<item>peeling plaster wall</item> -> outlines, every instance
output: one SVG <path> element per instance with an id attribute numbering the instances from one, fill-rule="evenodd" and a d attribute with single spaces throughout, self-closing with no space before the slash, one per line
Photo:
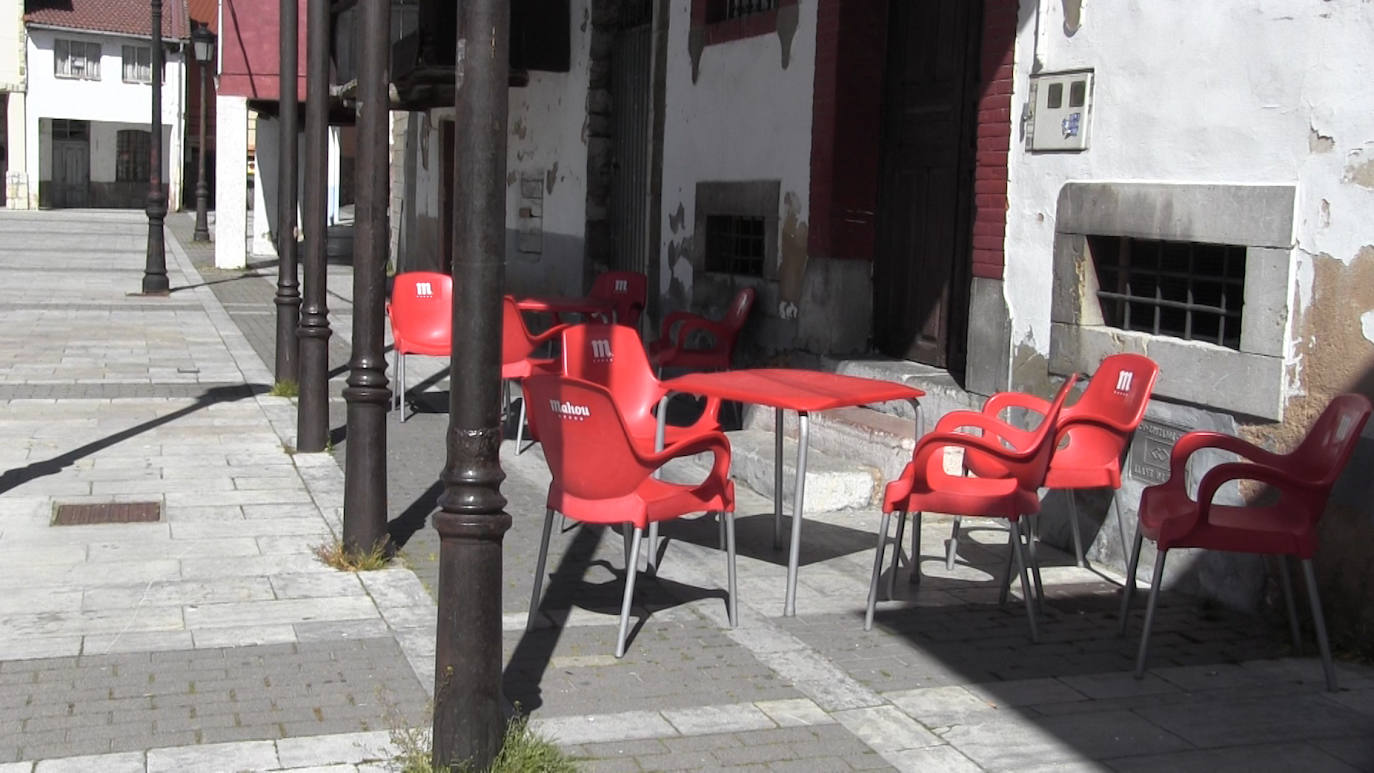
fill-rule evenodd
<path id="1" fill-rule="evenodd" d="M 1010 156 L 1006 287 L 1014 344 L 1045 355 L 1049 346 L 1054 206 L 1061 186 L 1067 181 L 1104 180 L 1297 184 L 1299 192 L 1294 259 L 1296 312 L 1312 299 L 1311 255 L 1326 254 L 1347 265 L 1374 236 L 1361 229 L 1373 203 L 1374 115 L 1366 108 L 1374 94 L 1374 60 L 1354 54 L 1366 50 L 1374 30 L 1374 6 L 1360 0 L 1275 5 L 1258 0 L 1188 5 L 1185 17 L 1179 3 L 1083 4 L 1072 36 L 1060 1 L 1023 2 L 1023 20 L 1017 40 L 1014 106 L 1026 103 L 1031 68 L 1038 64 L 1045 72 L 1092 67 L 1095 71 L 1090 148 L 1080 153 L 1031 153 L 1014 140 Z M 1301 391 L 1300 366 L 1290 388 Z"/>
<path id="2" fill-rule="evenodd" d="M 507 182 L 507 283 L 514 292 L 582 293 L 587 189 L 587 143 L 586 130 L 591 31 L 589 0 L 572 0 L 570 8 L 571 40 L 571 62 L 569 73 L 531 71 L 528 86 L 510 90 Z M 520 214 L 529 202 L 521 193 L 521 178 L 542 180 L 542 209 L 536 222 Z M 538 229 L 538 252 L 529 251 L 537 240 L 517 238 L 522 229 L 527 233 Z"/>
<path id="3" fill-rule="evenodd" d="M 806 0 L 779 10 L 779 31 L 701 47 L 691 28 L 691 2 L 673 0 L 669 19 L 662 196 L 661 285 L 666 310 L 692 306 L 694 279 L 692 259 L 696 214 L 696 187 L 699 182 L 779 181 L 778 237 L 779 264 L 766 272 L 770 280 L 743 280 L 759 287 L 760 297 L 754 316 L 769 329 L 766 337 L 786 347 L 797 334 L 796 317 L 804 304 L 807 267 L 812 115 L 817 3 Z"/>

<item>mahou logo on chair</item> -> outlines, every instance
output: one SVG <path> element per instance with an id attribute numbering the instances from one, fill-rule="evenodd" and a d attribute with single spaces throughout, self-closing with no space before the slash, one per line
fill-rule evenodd
<path id="1" fill-rule="evenodd" d="M 562 418 L 580 421 L 590 416 L 590 412 L 588 406 L 575 404 L 568 402 L 561 402 L 556 399 L 549 400 L 551 410 Z"/>
<path id="2" fill-rule="evenodd" d="M 417 282 L 415 286 L 416 298 L 433 298 L 434 295 L 431 283 L 427 282 Z"/>

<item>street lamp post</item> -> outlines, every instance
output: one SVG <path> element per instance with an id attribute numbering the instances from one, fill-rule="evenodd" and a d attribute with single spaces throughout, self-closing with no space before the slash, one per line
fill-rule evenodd
<path id="1" fill-rule="evenodd" d="M 167 197 L 163 190 L 161 177 L 162 119 L 161 79 L 162 69 L 162 0 L 150 0 L 151 16 L 150 32 L 151 110 L 149 156 L 149 186 L 146 209 L 149 227 L 144 275 L 142 281 L 142 293 L 146 295 L 167 295 L 170 289 L 166 266 L 164 234 L 164 223 L 167 210 Z"/>
<path id="2" fill-rule="evenodd" d="M 299 289 L 296 231 L 297 203 L 297 146 L 298 0 L 281 0 L 279 6 L 279 103 L 278 221 L 277 226 L 278 274 L 277 292 L 274 301 L 277 307 L 275 378 L 278 383 L 289 382 L 298 383 L 298 347 L 297 332 L 302 301 Z"/>
<path id="3" fill-rule="evenodd" d="M 198 154 L 197 177 L 195 189 L 196 207 L 196 216 L 193 240 L 199 242 L 209 241 L 207 213 L 208 185 L 206 179 L 206 134 L 208 93 L 210 88 L 209 74 L 214 55 L 215 37 L 206 24 L 198 24 L 192 34 L 194 54 L 201 75 L 198 134 Z"/>

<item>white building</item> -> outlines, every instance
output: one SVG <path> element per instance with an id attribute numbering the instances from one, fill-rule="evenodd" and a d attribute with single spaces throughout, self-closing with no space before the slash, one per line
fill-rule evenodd
<path id="1" fill-rule="evenodd" d="M 26 91 L 25 80 L 25 49 L 22 0 L 0 0 L 0 184 L 4 184 L 4 195 L 0 197 L 0 206 L 27 208 L 28 202 L 19 192 L 27 190 L 24 132 Z"/>
<path id="2" fill-rule="evenodd" d="M 28 179 L 26 198 L 30 206 L 139 208 L 145 205 L 150 175 L 151 54 L 148 4 L 137 0 L 74 0 L 60 4 L 32 4 L 24 19 L 27 31 L 27 97 L 25 126 Z M 161 178 L 169 188 L 169 206 L 176 208 L 182 197 L 186 62 L 190 57 L 188 14 L 184 0 L 165 0 L 163 15 L 164 59 L 161 118 L 162 132 Z"/>

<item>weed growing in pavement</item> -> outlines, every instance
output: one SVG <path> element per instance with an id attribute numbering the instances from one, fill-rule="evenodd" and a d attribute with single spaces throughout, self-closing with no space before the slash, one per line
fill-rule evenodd
<path id="1" fill-rule="evenodd" d="M 299 386 L 296 380 L 286 379 L 275 383 L 268 394 L 275 397 L 283 397 L 294 398 L 299 396 Z"/>
<path id="2" fill-rule="evenodd" d="M 327 565 L 341 571 L 349 571 L 353 572 L 378 570 L 386 567 L 391 559 L 385 540 L 368 551 L 359 553 L 347 550 L 341 540 L 336 539 L 332 542 L 313 546 L 312 550 L 318 559 Z"/>
<path id="3" fill-rule="evenodd" d="M 530 728 L 528 717 L 521 714 L 517 705 L 517 714 L 507 722 L 501 750 L 489 768 L 480 773 L 578 773 L 580 769 L 574 760 L 553 743 Z M 427 704 L 425 710 L 426 722 L 424 727 L 411 727 L 395 704 L 385 700 L 387 721 L 390 725 L 389 736 L 394 752 L 390 762 L 402 773 L 436 773 L 432 763 L 432 701 Z M 451 765 L 448 773 L 479 773 L 470 762 Z"/>

